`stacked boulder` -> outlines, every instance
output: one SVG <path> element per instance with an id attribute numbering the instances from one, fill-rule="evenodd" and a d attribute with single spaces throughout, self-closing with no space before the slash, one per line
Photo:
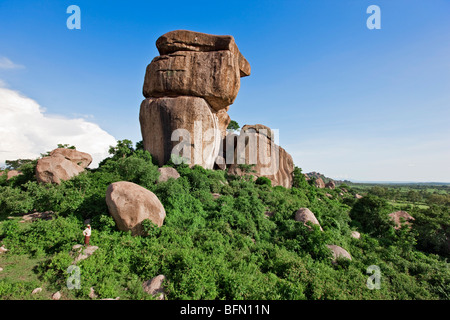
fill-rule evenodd
<path id="1" fill-rule="evenodd" d="M 172 153 L 187 160 L 192 165 L 196 164 L 208 169 L 212 169 L 220 148 L 221 140 L 225 137 L 230 118 L 227 113 L 229 106 L 234 102 L 240 87 L 240 78 L 250 75 L 250 66 L 248 62 L 239 51 L 232 36 L 220 36 L 184 30 L 177 30 L 166 33 L 155 42 L 160 54 L 147 66 L 143 89 L 143 94 L 145 98 L 141 104 L 139 116 L 144 147 L 158 161 L 160 166 L 166 164 L 171 158 Z"/>
<path id="2" fill-rule="evenodd" d="M 58 148 L 51 152 L 49 156 L 42 158 L 38 160 L 35 172 L 37 181 L 41 183 L 49 183 L 60 184 L 62 180 L 68 180 L 84 171 L 86 167 L 88 167 L 92 161 L 92 158 L 89 154 L 72 149 Z"/>

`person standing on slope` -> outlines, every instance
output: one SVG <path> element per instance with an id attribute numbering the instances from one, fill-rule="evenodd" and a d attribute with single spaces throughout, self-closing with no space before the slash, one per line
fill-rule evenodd
<path id="1" fill-rule="evenodd" d="M 91 228 L 90 224 L 88 224 L 86 229 L 83 232 L 84 237 L 85 235 L 85 242 L 84 240 L 85 246 L 86 246 L 90 245 L 89 244 L 91 233 Z"/>

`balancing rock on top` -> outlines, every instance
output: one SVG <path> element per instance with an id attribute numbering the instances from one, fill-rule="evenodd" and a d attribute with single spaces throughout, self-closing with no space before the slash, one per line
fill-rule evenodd
<path id="1" fill-rule="evenodd" d="M 146 99 L 142 102 L 140 112 L 140 122 L 144 148 L 152 154 L 158 161 L 160 166 L 164 165 L 171 158 L 175 145 L 182 141 L 185 146 L 182 152 L 175 155 L 190 159 L 189 165 L 198 165 L 211 170 L 219 151 L 221 139 L 226 136 L 226 129 L 230 121 L 227 111 L 230 105 L 234 102 L 240 87 L 240 78 L 250 75 L 250 65 L 240 52 L 232 36 L 220 36 L 184 30 L 175 30 L 162 35 L 155 43 L 161 55 L 154 58 L 147 67 L 143 87 L 143 94 Z M 194 122 L 207 122 L 201 124 L 201 132 L 194 131 Z M 178 128 L 190 135 L 181 140 Z M 195 141 L 194 137 L 199 135 L 203 139 L 199 142 Z M 187 157 L 183 151 L 190 151 Z M 193 154 L 202 155 L 194 158 Z M 207 138 L 203 137 L 208 130 Z"/>

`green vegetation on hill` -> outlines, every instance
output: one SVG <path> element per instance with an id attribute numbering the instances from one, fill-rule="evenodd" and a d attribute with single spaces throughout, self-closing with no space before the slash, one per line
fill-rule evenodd
<path id="1" fill-rule="evenodd" d="M 110 150 L 112 156 L 101 163 L 98 169 L 89 170 L 59 185 L 41 185 L 36 182 L 33 173 L 35 162 L 25 162 L 21 168 L 23 174 L 7 181 L 5 175 L 0 176 L 0 241 L 9 251 L 0 255 L 0 299 L 49 299 L 52 292 L 60 291 L 65 299 L 89 299 L 90 287 L 94 288 L 100 298 L 153 299 L 142 290 L 142 283 L 160 274 L 166 275 L 167 299 L 450 299 L 450 272 L 448 266 L 448 204 L 436 204 L 428 209 L 417 208 L 411 213 L 416 219 L 412 230 L 405 227 L 396 231 L 387 218 L 389 204 L 385 198 L 374 194 L 355 200 L 353 187 L 343 185 L 333 190 L 316 188 L 306 182 L 300 168 L 295 168 L 293 188 L 273 187 L 267 179 L 251 180 L 251 170 L 243 177 L 229 175 L 224 171 L 206 170 L 197 166 L 190 168 L 186 165 L 174 166 L 182 177 L 156 184 L 159 173 L 150 154 L 138 143 L 134 149 L 130 141 L 124 140 Z M 148 235 L 134 237 L 128 232 L 118 231 L 105 203 L 107 185 L 117 181 L 131 181 L 153 191 L 163 203 L 167 216 L 161 229 L 148 222 L 145 227 Z M 72 246 L 83 242 L 84 221 L 91 218 L 92 233 L 91 244 L 100 247 L 92 256 L 77 263 L 81 271 L 81 289 L 69 290 L 66 286 L 68 269 L 74 259 Z M 307 207 L 314 213 L 324 231 L 314 225 L 308 226 L 294 220 L 295 212 L 302 207 Z M 381 271 L 381 288 L 370 290 L 366 287 L 367 267 L 377 265 Z M 55 212 L 55 219 L 20 223 L 21 216 L 34 210 Z M 341 246 L 351 254 L 352 260 L 340 260 L 333 265 L 327 243 Z M 361 232 L 361 239 L 351 237 L 352 229 Z M 43 287 L 41 294 L 30 295 L 35 287 Z M 211 193 L 221 194 L 216 200 Z"/>

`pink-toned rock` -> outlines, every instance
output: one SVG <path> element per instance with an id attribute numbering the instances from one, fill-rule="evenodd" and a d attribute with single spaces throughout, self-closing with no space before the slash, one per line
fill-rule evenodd
<path id="1" fill-rule="evenodd" d="M 360 239 L 361 236 L 359 232 L 355 231 L 352 231 L 351 234 L 352 237 L 356 239 Z"/>
<path id="2" fill-rule="evenodd" d="M 358 199 L 360 199 L 364 197 L 358 194 L 355 194 L 355 198 Z"/>
<path id="3" fill-rule="evenodd" d="M 180 175 L 175 168 L 169 167 L 162 167 L 157 170 L 160 172 L 160 175 L 158 179 L 158 182 L 164 182 L 172 178 L 176 180 L 177 179 L 181 176 Z"/>
<path id="4" fill-rule="evenodd" d="M 78 165 L 67 159 L 61 154 L 56 154 L 53 156 L 45 157 L 38 160 L 35 172 L 37 181 L 41 183 L 51 183 L 60 184 L 62 180 L 68 180 L 84 171 L 84 168 Z"/>
<path id="5" fill-rule="evenodd" d="M 52 295 L 52 300 L 60 300 L 61 298 L 61 294 L 59 291 L 57 292 Z"/>
<path id="6" fill-rule="evenodd" d="M 144 100 L 141 105 L 139 118 L 141 126 L 141 131 L 143 139 L 144 149 L 150 152 L 158 162 L 160 166 L 166 164 L 171 158 L 172 153 L 177 154 L 189 160 L 191 166 L 196 164 L 208 169 L 212 169 L 220 148 L 221 134 L 217 115 L 211 109 L 204 99 L 196 97 L 181 96 L 177 97 L 149 98 Z"/>
<path id="7" fill-rule="evenodd" d="M 36 294 L 42 292 L 42 288 L 35 288 L 32 292 L 32 294 Z"/>
<path id="8" fill-rule="evenodd" d="M 157 57 L 148 65 L 144 81 L 143 94 L 147 98 L 172 96 L 192 96 L 204 98 L 214 111 L 218 111 L 227 107 L 233 103 L 238 93 L 240 86 L 240 74 L 238 62 L 230 51 L 192 52 L 194 51 L 181 51 Z"/>
<path id="9" fill-rule="evenodd" d="M 335 187 L 335 182 L 332 180 L 330 180 L 326 185 L 325 183 L 325 188 L 334 189 L 335 189 L 336 185 Z"/>
<path id="10" fill-rule="evenodd" d="M 236 144 L 231 158 L 228 154 L 230 148 L 226 148 L 226 153 L 225 157 L 229 174 L 242 176 L 248 174 L 241 169 L 240 164 L 253 165 L 251 176 L 259 177 L 264 176 L 271 180 L 272 186 L 282 186 L 286 188 L 292 188 L 294 166 L 292 156 L 273 141 L 273 131 L 267 126 L 257 124 L 255 125 L 245 125 L 242 129 L 239 136 L 236 136 L 236 139 L 230 139 L 231 142 Z"/>
<path id="11" fill-rule="evenodd" d="M 318 188 L 325 188 L 325 184 L 322 178 L 320 178 L 320 177 L 316 179 L 315 182 L 315 186 Z"/>
<path id="12" fill-rule="evenodd" d="M 321 227 L 319 222 L 313 213 L 307 208 L 301 208 L 296 212 L 295 217 L 295 221 L 299 221 L 304 223 L 305 226 L 307 226 L 307 222 L 311 222 L 313 224 L 318 225 L 321 231 L 323 231 L 322 227 Z"/>
<path id="13" fill-rule="evenodd" d="M 239 51 L 233 37 L 228 35 L 215 35 L 191 31 L 185 30 L 174 30 L 163 35 L 156 41 L 156 45 L 161 55 L 165 55 L 179 51 L 194 51 L 199 52 L 220 51 L 224 50 L 231 51 L 238 60 L 241 77 L 249 76 L 251 71 L 250 66 L 248 62 Z"/>
<path id="14" fill-rule="evenodd" d="M 7 180 L 11 179 L 12 178 L 21 174 L 22 173 L 16 170 L 9 170 L 7 173 Z"/>
<path id="15" fill-rule="evenodd" d="M 331 250 L 333 257 L 333 263 L 336 263 L 338 258 L 346 258 L 350 260 L 352 260 L 352 258 L 351 256 L 346 250 L 339 246 L 335 245 L 327 245 L 327 247 Z"/>
<path id="16" fill-rule="evenodd" d="M 83 152 L 81 152 L 75 149 L 59 148 L 56 149 L 50 152 L 50 157 L 57 155 L 61 155 L 68 160 L 81 167 L 84 168 L 88 167 L 91 163 L 92 162 L 92 158 L 90 154 Z"/>
<path id="17" fill-rule="evenodd" d="M 404 224 L 408 225 L 412 225 L 410 221 L 414 221 L 416 219 L 409 214 L 405 211 L 397 211 L 389 214 L 389 215 L 394 222 L 395 224 L 395 229 L 400 229 L 402 225 L 402 221 L 400 220 L 404 219 Z"/>
<path id="18" fill-rule="evenodd" d="M 110 213 L 116 222 L 118 228 L 123 231 L 127 231 L 131 230 L 132 235 L 144 235 L 144 231 L 142 227 L 142 222 L 147 219 L 151 220 L 157 226 L 161 227 L 164 221 L 166 214 L 164 207 L 154 193 L 136 184 L 130 182 L 122 181 L 113 183 L 108 188 L 106 194 L 106 202 Z"/>
<path id="19" fill-rule="evenodd" d="M 145 292 L 152 295 L 158 300 L 164 300 L 166 295 L 163 285 L 164 280 L 165 281 L 166 277 L 163 275 L 158 275 L 152 279 L 147 281 L 143 283 L 143 288 Z"/>

